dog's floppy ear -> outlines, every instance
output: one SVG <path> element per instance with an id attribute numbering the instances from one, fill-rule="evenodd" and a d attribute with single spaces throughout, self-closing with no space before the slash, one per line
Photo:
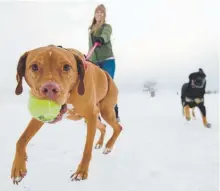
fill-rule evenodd
<path id="1" fill-rule="evenodd" d="M 76 55 L 74 55 L 75 60 L 76 58 L 77 65 L 77 69 L 79 77 L 80 83 L 79 81 L 78 90 L 78 94 L 80 95 L 84 95 L 85 89 L 83 80 L 84 80 L 85 71 L 84 66 L 83 60 L 78 56 Z"/>
<path id="2" fill-rule="evenodd" d="M 17 86 L 15 92 L 16 95 L 20 95 L 23 91 L 22 80 L 25 75 L 26 61 L 26 57 L 27 59 L 28 52 L 25 52 L 20 58 L 18 62 L 17 69 L 16 79 L 17 81 Z"/>

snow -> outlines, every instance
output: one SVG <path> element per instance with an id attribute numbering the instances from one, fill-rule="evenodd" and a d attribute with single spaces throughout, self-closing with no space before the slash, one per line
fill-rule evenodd
<path id="1" fill-rule="evenodd" d="M 86 191 L 90 190 L 101 191 L 212 191 L 218 191 L 218 170 L 219 164 L 218 155 L 219 151 L 218 144 L 218 95 L 206 95 L 205 102 L 207 109 L 207 119 L 213 125 L 210 129 L 203 127 L 200 112 L 196 110 L 196 120 L 192 120 L 188 122 L 183 118 L 181 108 L 179 95 L 172 91 L 162 92 L 158 91 L 156 97 L 151 98 L 145 93 L 140 92 L 128 93 L 121 93 L 119 99 L 119 106 L 123 129 L 111 153 L 107 155 L 102 154 L 104 147 L 100 150 L 93 149 L 93 157 L 90 166 L 88 179 L 83 181 L 75 182 L 70 181 L 70 177 L 76 169 L 81 159 L 85 142 L 86 128 L 84 121 L 74 121 L 64 120 L 55 125 L 46 124 L 30 142 L 27 148 L 28 159 L 27 168 L 28 172 L 26 176 L 18 186 L 13 184 L 10 178 L 10 172 L 14 156 L 16 143 L 19 137 L 24 130 L 30 118 L 26 105 L 27 92 L 22 96 L 16 96 L 11 93 L 10 99 L 6 99 L 0 103 L 1 107 L 1 122 L 2 126 L 0 136 L 0 148 L 1 152 L 0 165 L 0 191 L 46 191 L 50 190 L 57 191 L 70 191 L 75 190 Z M 111 135 L 112 130 L 108 125 L 105 139 L 105 143 Z M 96 140 L 100 134 L 98 130 Z"/>
<path id="2" fill-rule="evenodd" d="M 189 73 L 196 71 L 202 67 L 207 76 L 207 90 L 217 90 L 219 86 L 218 32 L 216 23 L 218 22 L 218 8 L 216 0 L 207 1 L 195 0 L 176 1 L 172 0 L 163 1 L 141 0 L 130 1 L 102 0 L 87 1 L 83 0 L 74 0 L 67 2 L 30 2 L 6 1 L 0 3 L 0 53 L 2 71 L 0 77 L 0 109 L 1 121 L 0 144 L 0 191 L 144 191 L 219 191 L 219 122 L 218 95 L 206 95 L 205 102 L 207 109 L 207 118 L 213 127 L 209 129 L 203 127 L 200 112 L 196 110 L 197 119 L 187 122 L 182 115 L 179 95 L 175 94 L 183 83 L 187 81 Z M 85 143 L 86 127 L 83 120 L 76 122 L 64 120 L 54 125 L 45 125 L 30 142 L 27 148 L 28 160 L 27 167 L 28 173 L 19 185 L 13 185 L 10 174 L 15 152 L 15 145 L 30 119 L 26 104 L 28 95 L 27 85 L 24 83 L 24 94 L 17 96 L 13 92 L 17 84 L 15 79 L 17 63 L 22 53 L 35 48 L 51 44 L 74 48 L 86 54 L 88 50 L 88 27 L 91 23 L 95 8 L 99 3 L 104 3 L 107 9 L 107 22 L 113 26 L 112 43 L 117 66 L 115 80 L 120 91 L 119 106 L 123 129 L 111 153 L 107 155 L 102 154 L 104 147 L 100 150 L 93 150 L 93 156 L 90 166 L 88 180 L 77 182 L 71 182 L 70 177 L 75 171 L 81 159 Z M 158 81 L 156 96 L 153 98 L 141 91 L 145 81 L 153 81 Z M 105 143 L 111 135 L 112 130 L 108 125 Z M 130 29 L 126 34 L 123 29 Z M 100 131 L 97 131 L 97 140 Z"/>

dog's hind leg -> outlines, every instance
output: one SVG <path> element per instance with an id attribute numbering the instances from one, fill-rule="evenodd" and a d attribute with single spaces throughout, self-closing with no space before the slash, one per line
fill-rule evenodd
<path id="1" fill-rule="evenodd" d="M 100 119 L 96 119 L 98 120 L 97 125 L 97 130 L 98 128 L 101 134 L 99 139 L 95 146 L 95 149 L 100 149 L 103 145 L 105 135 L 106 131 L 105 128 L 106 130 L 106 125 L 102 123 L 101 123 Z"/>
<path id="2" fill-rule="evenodd" d="M 105 148 L 103 153 L 106 154 L 108 154 L 112 149 L 122 129 L 122 128 L 118 122 L 117 122 L 114 108 L 114 104 L 112 104 L 112 108 L 110 105 L 109 107 L 109 103 L 107 104 L 106 100 L 102 100 L 104 101 L 101 103 L 100 111 L 103 118 L 113 129 L 113 134 L 109 140 L 108 141 Z"/>
<path id="3" fill-rule="evenodd" d="M 101 133 L 99 139 L 96 144 L 95 147 L 95 149 L 100 149 L 103 145 L 105 135 L 106 131 L 105 128 L 106 130 L 106 125 L 102 123 L 101 118 L 102 117 L 98 116 L 97 123 L 97 129 L 99 129 L 100 133 Z M 100 106 L 98 102 L 97 106 L 99 109 L 100 112 Z"/>
<path id="4" fill-rule="evenodd" d="M 103 154 L 108 154 L 112 149 L 119 135 L 122 130 L 122 128 L 118 121 L 117 122 L 115 110 L 114 108 L 117 103 L 118 91 L 118 90 L 115 84 L 112 80 L 109 74 L 106 71 L 106 75 L 108 80 L 108 90 L 107 94 L 104 98 L 104 99 L 99 102 L 100 103 L 99 106 L 101 115 L 106 122 L 113 128 L 113 134 L 106 144 Z"/>

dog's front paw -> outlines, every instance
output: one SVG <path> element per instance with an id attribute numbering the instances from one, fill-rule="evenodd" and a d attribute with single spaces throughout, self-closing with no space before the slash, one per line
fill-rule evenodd
<path id="1" fill-rule="evenodd" d="M 77 181 L 84 180 L 88 178 L 88 169 L 86 168 L 79 167 L 75 173 L 70 177 L 72 181 Z"/>
<path id="2" fill-rule="evenodd" d="M 26 165 L 26 161 L 27 157 L 16 157 L 14 160 L 13 165 L 11 171 L 11 177 L 13 181 L 14 184 L 17 184 L 23 179 L 27 172 Z"/>

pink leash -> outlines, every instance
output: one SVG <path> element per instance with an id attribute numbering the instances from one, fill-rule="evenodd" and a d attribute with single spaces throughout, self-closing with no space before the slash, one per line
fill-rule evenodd
<path id="1" fill-rule="evenodd" d="M 86 60 L 88 60 L 91 56 L 97 46 L 100 46 L 100 43 L 96 42 L 93 46 L 89 51 L 86 57 Z"/>
<path id="2" fill-rule="evenodd" d="M 97 46 L 100 46 L 100 43 L 96 42 L 93 46 L 89 51 L 84 61 L 84 68 L 86 71 L 88 64 L 86 61 L 91 57 L 91 56 Z"/>

